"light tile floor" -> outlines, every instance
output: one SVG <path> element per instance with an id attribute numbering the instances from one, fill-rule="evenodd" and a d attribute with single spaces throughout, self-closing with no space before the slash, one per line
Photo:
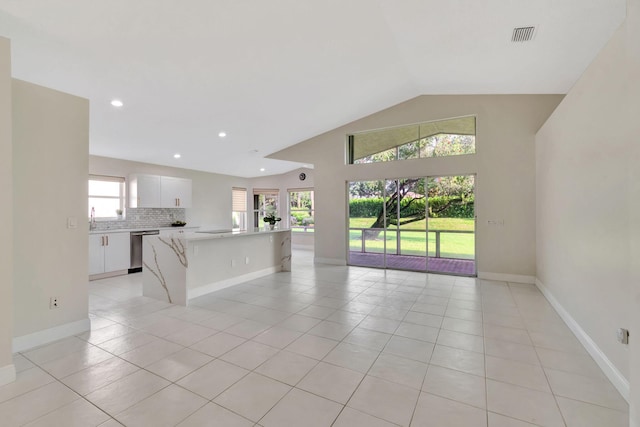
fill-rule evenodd
<path id="1" fill-rule="evenodd" d="M 310 252 L 296 251 L 292 273 L 277 273 L 198 298 L 187 308 L 141 297 L 141 274 L 129 275 L 89 283 L 92 331 L 15 355 L 14 362 L 19 374 L 16 382 L 0 388 L 0 423 L 4 426 L 258 426 L 463 426 L 503 427 L 512 426 L 627 426 L 628 406 L 535 286 L 458 277 L 352 267 L 314 266 Z"/>

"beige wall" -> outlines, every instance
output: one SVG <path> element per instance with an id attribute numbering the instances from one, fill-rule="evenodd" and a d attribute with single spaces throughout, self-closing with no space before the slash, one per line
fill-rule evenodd
<path id="1" fill-rule="evenodd" d="M 640 340 L 637 336 L 640 332 L 640 221 L 638 221 L 640 209 L 640 145 L 637 140 L 640 133 L 640 122 L 638 118 L 640 111 L 640 60 L 640 0 L 628 0 L 628 6 L 625 38 L 629 65 L 627 71 L 626 80 L 629 84 L 627 102 L 628 102 L 627 115 L 628 123 L 634 126 L 631 132 L 634 138 L 629 148 L 631 149 L 628 159 L 629 207 L 628 214 L 631 227 L 630 238 L 631 246 L 630 251 L 631 291 L 630 306 L 631 312 L 630 329 L 633 337 L 630 342 L 630 376 L 631 394 L 630 405 L 631 427 L 640 427 Z"/>
<path id="2" fill-rule="evenodd" d="M 612 38 L 538 133 L 536 139 L 537 177 L 537 277 L 542 284 L 596 344 L 624 378 L 629 378 L 629 347 L 616 342 L 616 328 L 629 328 L 633 292 L 637 295 L 637 287 L 630 278 L 630 230 L 629 167 L 638 169 L 638 164 L 630 165 L 630 154 L 637 149 L 639 130 L 637 116 L 629 121 L 627 97 L 631 75 L 626 51 L 627 35 L 624 25 Z"/>
<path id="3" fill-rule="evenodd" d="M 313 138 L 274 154 L 273 158 L 313 163 L 316 194 L 316 228 L 322 232 L 316 234 L 315 257 L 320 260 L 342 262 L 346 259 L 346 181 L 434 175 L 477 174 L 476 196 L 478 272 L 531 276 L 535 275 L 535 189 L 534 138 L 537 131 L 561 100 L 562 95 L 484 95 L 480 96 L 420 96 Z M 412 160 L 364 165 L 345 165 L 345 143 L 346 133 L 462 116 L 477 115 L 477 155 Z M 504 219 L 504 227 L 488 226 L 487 220 Z"/>
<path id="4" fill-rule="evenodd" d="M 232 223 L 231 212 L 231 187 L 247 187 L 248 179 L 238 177 L 163 166 L 104 157 L 90 156 L 89 161 L 89 173 L 125 177 L 135 173 L 179 177 L 191 179 L 193 192 L 192 208 L 186 209 L 186 222 L 190 225 L 206 228 L 231 228 Z"/>
<path id="5" fill-rule="evenodd" d="M 88 259 L 87 229 L 85 225 L 87 188 L 89 121 L 89 105 L 87 100 L 14 79 L 12 88 L 13 92 L 14 244 L 14 336 L 20 337 L 46 329 L 88 319 L 88 293 L 87 289 Z M 49 299 L 52 295 L 59 298 L 60 308 L 49 310 Z M 67 218 L 75 218 L 78 222 L 78 228 L 67 228 Z"/>
<path id="6" fill-rule="evenodd" d="M 12 380 L 15 375 L 15 371 L 12 366 L 13 307 L 12 303 L 13 283 L 13 252 L 12 248 L 13 234 L 13 218 L 12 203 L 0 210 L 0 242 L 4 242 L 0 247 L 0 385 Z M 11 69 L 11 60 L 10 43 L 8 39 L 0 37 L 0 200 L 9 201 L 13 200 L 12 155 L 12 142 Z"/>

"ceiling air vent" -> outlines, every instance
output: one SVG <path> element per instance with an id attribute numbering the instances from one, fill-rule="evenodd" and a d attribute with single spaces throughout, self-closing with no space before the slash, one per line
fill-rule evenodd
<path id="1" fill-rule="evenodd" d="M 530 26 L 528 27 L 520 27 L 514 28 L 512 36 L 512 42 L 523 42 L 532 40 L 534 35 L 535 27 Z"/>

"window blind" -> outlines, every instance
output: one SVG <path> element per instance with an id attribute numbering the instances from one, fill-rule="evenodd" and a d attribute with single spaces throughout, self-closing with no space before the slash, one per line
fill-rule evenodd
<path id="1" fill-rule="evenodd" d="M 247 193 L 246 189 L 242 188 L 237 188 L 233 187 L 232 190 L 232 211 L 237 212 L 246 212 L 247 200 Z"/>

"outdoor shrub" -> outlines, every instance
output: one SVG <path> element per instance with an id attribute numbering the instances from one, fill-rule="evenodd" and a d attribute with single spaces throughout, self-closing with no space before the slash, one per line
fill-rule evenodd
<path id="1" fill-rule="evenodd" d="M 443 209 L 452 199 L 458 198 L 454 196 L 436 196 L 429 199 L 429 206 L 431 217 L 462 218 L 474 218 L 474 197 L 465 198 L 461 201 L 452 201 L 449 206 Z M 349 202 L 349 216 L 353 218 L 376 218 L 383 209 L 383 198 L 364 198 L 362 199 L 354 199 Z M 425 199 L 419 199 L 412 202 L 410 198 L 406 198 L 401 201 L 402 206 L 401 211 L 403 216 L 409 216 L 418 215 L 424 212 L 425 208 Z"/>

